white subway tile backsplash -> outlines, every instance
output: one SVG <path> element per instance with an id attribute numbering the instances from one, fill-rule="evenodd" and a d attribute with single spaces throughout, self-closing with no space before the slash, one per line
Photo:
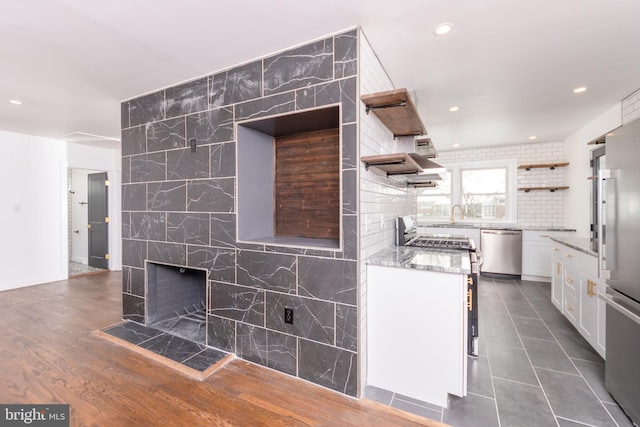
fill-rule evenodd
<path id="1" fill-rule="evenodd" d="M 622 100 L 622 125 L 627 124 L 632 121 L 640 117 L 640 89 Z"/>

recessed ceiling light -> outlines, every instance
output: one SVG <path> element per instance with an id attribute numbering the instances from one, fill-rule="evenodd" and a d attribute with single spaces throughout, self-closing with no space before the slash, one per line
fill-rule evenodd
<path id="1" fill-rule="evenodd" d="M 453 147 L 458 147 L 461 145 L 459 143 L 455 143 L 454 145 L 453 143 Z"/>
<path id="2" fill-rule="evenodd" d="M 452 30 L 453 26 L 452 24 L 448 23 L 443 23 L 436 26 L 433 32 L 434 35 L 438 36 L 442 36 L 447 34 Z"/>
<path id="3" fill-rule="evenodd" d="M 13 100 L 9 100 L 10 103 L 16 105 L 22 105 L 22 102 L 21 101 L 12 99 Z"/>
<path id="4" fill-rule="evenodd" d="M 533 135 L 529 137 L 529 140 L 534 140 L 538 137 L 534 135 Z"/>
<path id="5" fill-rule="evenodd" d="M 583 86 L 584 87 L 578 87 L 573 90 L 574 93 L 581 93 L 586 91 L 587 89 L 587 88 Z"/>
<path id="6" fill-rule="evenodd" d="M 450 113 L 451 112 L 455 112 L 459 110 L 459 107 L 457 106 L 453 106 L 449 108 Z"/>

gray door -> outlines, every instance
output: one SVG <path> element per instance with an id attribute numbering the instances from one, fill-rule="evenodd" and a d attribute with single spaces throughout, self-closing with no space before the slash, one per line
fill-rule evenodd
<path id="1" fill-rule="evenodd" d="M 98 268 L 108 269 L 108 261 L 109 257 L 108 246 L 108 189 L 107 172 L 88 174 L 88 239 L 89 265 Z"/>

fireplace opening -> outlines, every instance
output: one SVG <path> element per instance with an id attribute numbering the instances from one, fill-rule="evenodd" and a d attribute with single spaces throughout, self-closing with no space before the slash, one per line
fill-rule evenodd
<path id="1" fill-rule="evenodd" d="M 147 282 L 147 302 L 146 325 L 194 342 L 206 344 L 206 272 L 201 270 L 147 262 L 146 266 Z"/>

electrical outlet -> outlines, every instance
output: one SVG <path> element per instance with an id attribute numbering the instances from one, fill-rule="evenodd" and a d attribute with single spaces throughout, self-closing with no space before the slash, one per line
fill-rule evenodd
<path id="1" fill-rule="evenodd" d="M 284 322 L 288 324 L 293 324 L 293 308 L 284 307 Z"/>

